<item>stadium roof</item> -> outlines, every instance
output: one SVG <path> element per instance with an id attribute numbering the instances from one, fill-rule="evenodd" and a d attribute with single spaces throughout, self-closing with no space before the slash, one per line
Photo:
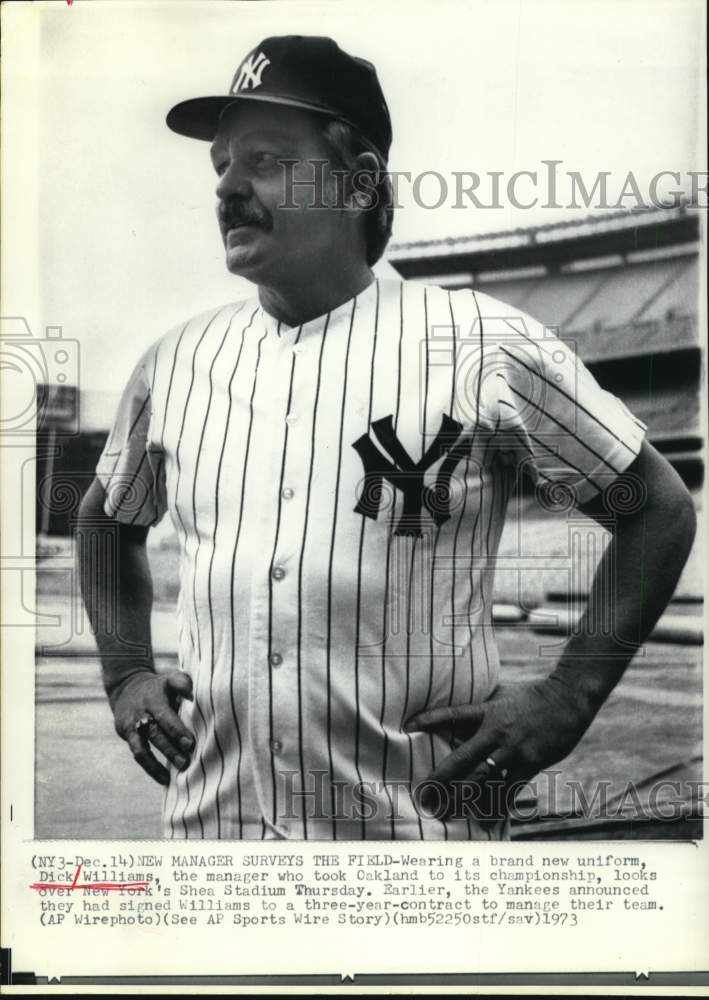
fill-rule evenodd
<path id="1" fill-rule="evenodd" d="M 696 212 L 681 206 L 667 209 L 643 209 L 592 216 L 535 227 L 494 232 L 472 236 L 392 244 L 387 253 L 387 260 L 405 277 L 455 270 L 474 272 L 491 269 L 532 267 L 540 264 L 553 267 L 574 259 L 606 256 L 614 253 L 625 254 L 637 251 L 698 241 L 699 219 Z"/>

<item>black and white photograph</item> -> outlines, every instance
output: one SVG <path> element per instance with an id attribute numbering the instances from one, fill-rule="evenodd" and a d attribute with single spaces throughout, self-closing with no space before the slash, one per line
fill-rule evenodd
<path id="1" fill-rule="evenodd" d="M 581 847 L 621 883 L 643 844 L 702 845 L 707 798 L 703 767 L 704 507 L 706 447 L 706 142 L 705 7 L 697 3 L 455 2 L 406 8 L 403 4 L 64 2 L 3 6 L 6 27 L 31 29 L 37 72 L 5 68 L 4 104 L 24 130 L 23 152 L 5 147 L 2 329 L 4 512 L 15 520 L 4 546 L 4 631 L 34 646 L 34 658 L 16 678 L 29 750 L 22 828 L 30 840 L 69 845 L 120 841 L 132 853 L 144 842 L 178 858 L 203 846 L 218 860 L 244 840 L 267 866 L 281 849 L 346 850 L 351 874 L 374 847 L 395 864 L 391 849 L 473 859 L 534 866 L 534 844 Z M 623 889 L 601 875 L 572 910 L 620 905 Z M 135 864 L 114 861 L 100 882 L 112 890 L 144 884 Z M 31 887 L 63 885 L 54 860 Z M 7 191 L 23 180 L 23 211 Z"/>

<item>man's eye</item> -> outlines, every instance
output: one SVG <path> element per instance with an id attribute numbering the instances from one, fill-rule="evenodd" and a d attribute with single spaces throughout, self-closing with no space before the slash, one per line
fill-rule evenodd
<path id="1" fill-rule="evenodd" d="M 229 165 L 225 162 L 222 162 L 215 165 L 215 171 L 218 177 L 221 177 L 226 171 Z"/>
<path id="2" fill-rule="evenodd" d="M 257 151 L 254 155 L 254 160 L 259 167 L 272 166 L 276 161 L 276 153 L 264 150 L 262 151 Z"/>

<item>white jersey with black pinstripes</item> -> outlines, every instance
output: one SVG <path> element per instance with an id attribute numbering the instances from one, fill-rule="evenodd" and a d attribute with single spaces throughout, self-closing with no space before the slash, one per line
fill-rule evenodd
<path id="1" fill-rule="evenodd" d="M 628 466 L 639 450 L 644 428 L 617 399 L 603 390 L 567 347 L 532 319 L 484 294 L 376 280 L 362 294 L 300 327 L 288 328 L 265 313 L 255 297 L 194 318 L 150 346 L 134 369 L 97 471 L 106 491 L 106 511 L 121 521 L 151 526 L 169 511 L 180 542 L 179 665 L 194 678 L 194 702 L 182 702 L 181 716 L 197 740 L 189 769 L 172 773 L 163 812 L 164 836 L 178 838 L 487 839 L 501 830 L 466 819 L 443 822 L 419 813 L 413 791 L 452 748 L 445 736 L 405 732 L 405 721 L 424 708 L 485 700 L 497 684 L 499 664 L 491 620 L 495 560 L 510 490 L 521 464 L 536 478 L 586 501 Z"/>

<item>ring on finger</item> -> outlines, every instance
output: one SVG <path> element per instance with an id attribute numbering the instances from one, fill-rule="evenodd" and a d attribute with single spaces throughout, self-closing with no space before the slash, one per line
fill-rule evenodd
<path id="1" fill-rule="evenodd" d="M 504 767 L 500 767 L 494 759 L 490 756 L 485 759 L 485 764 L 489 767 L 494 771 L 498 771 L 503 779 L 507 778 L 508 773 L 508 769 Z"/>
<path id="2" fill-rule="evenodd" d="M 155 722 L 154 718 L 151 714 L 146 712 L 145 714 L 141 716 L 135 724 L 135 731 L 143 738 L 147 738 L 150 726 Z"/>

